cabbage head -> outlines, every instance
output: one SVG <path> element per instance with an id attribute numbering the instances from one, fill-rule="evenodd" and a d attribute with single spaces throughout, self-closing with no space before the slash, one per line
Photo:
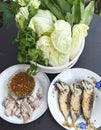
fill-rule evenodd
<path id="1" fill-rule="evenodd" d="M 59 66 L 64 64 L 69 61 L 69 55 L 66 54 L 66 55 L 57 51 L 54 47 L 49 36 L 45 35 L 42 35 L 44 36 L 41 36 L 37 42 L 37 49 L 39 49 L 43 51 L 44 55 L 45 58 L 49 60 L 49 64 L 52 66 Z"/>
<path id="2" fill-rule="evenodd" d="M 66 54 L 68 54 L 70 51 L 72 38 L 71 40 L 71 27 L 69 23 L 63 20 L 57 20 L 54 25 L 54 31 L 52 32 L 51 37 L 52 43 L 55 49 L 61 53 Z"/>
<path id="3" fill-rule="evenodd" d="M 53 31 L 54 27 L 53 25 L 56 20 L 56 17 L 48 10 L 43 10 L 39 9 L 35 16 L 31 18 L 33 19 L 30 20 L 29 27 L 36 31 L 39 37 L 44 34 L 49 34 Z"/>
<path id="4" fill-rule="evenodd" d="M 89 29 L 88 25 L 82 24 L 77 24 L 73 26 L 72 35 L 72 42 L 70 56 L 71 61 L 74 57 L 75 59 L 75 57 L 79 52 L 82 45 L 83 41 L 85 41 L 85 38 L 87 35 L 88 34 L 87 31 Z"/>

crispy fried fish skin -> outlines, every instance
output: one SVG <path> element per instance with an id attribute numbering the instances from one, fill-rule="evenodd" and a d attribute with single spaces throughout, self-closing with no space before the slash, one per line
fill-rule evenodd
<path id="1" fill-rule="evenodd" d="M 79 117 L 81 113 L 81 107 L 82 93 L 82 88 L 81 90 L 80 85 L 73 84 L 72 86 L 71 84 L 71 89 L 72 93 L 70 105 L 70 111 L 73 124 L 74 124 Z"/>
<path id="2" fill-rule="evenodd" d="M 68 85 L 65 83 L 61 81 L 59 81 L 56 86 L 59 91 L 59 95 L 58 98 L 60 111 L 61 111 L 64 117 L 65 121 L 63 124 L 69 127 L 73 127 L 71 126 L 73 125 L 68 122 L 68 118 L 70 111 L 70 101 L 71 91 Z"/>
<path id="3" fill-rule="evenodd" d="M 88 124 L 88 127 L 90 127 L 94 129 L 97 129 L 94 127 L 95 126 L 90 123 L 90 119 L 92 111 L 94 99 L 94 88 L 92 84 L 88 81 L 83 80 L 82 82 L 81 82 L 84 89 L 83 92 L 82 106 L 83 114 L 87 124 Z"/>

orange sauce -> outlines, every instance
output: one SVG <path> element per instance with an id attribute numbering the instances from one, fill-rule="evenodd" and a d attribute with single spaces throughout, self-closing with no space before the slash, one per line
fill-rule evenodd
<path id="1" fill-rule="evenodd" d="M 33 90 L 35 86 L 35 82 L 33 77 L 29 77 L 26 72 L 20 72 L 16 74 L 12 77 L 12 78 L 9 84 L 9 87 L 8 87 L 11 93 L 13 93 L 18 97 L 25 97 L 32 93 Z"/>

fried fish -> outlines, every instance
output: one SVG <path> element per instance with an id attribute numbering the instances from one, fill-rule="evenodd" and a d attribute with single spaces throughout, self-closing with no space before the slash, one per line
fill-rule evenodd
<path id="1" fill-rule="evenodd" d="M 65 121 L 63 124 L 64 125 L 70 127 L 72 126 L 72 124 L 68 122 L 68 118 L 70 113 L 70 105 L 71 91 L 68 84 L 64 82 L 60 81 L 56 84 L 56 86 L 59 92 L 59 94 L 58 98 L 60 111 L 61 111 L 64 117 Z"/>
<path id="2" fill-rule="evenodd" d="M 70 111 L 73 124 L 74 126 L 74 124 L 79 117 L 81 113 L 81 107 L 82 93 L 82 88 L 81 90 L 80 85 L 73 84 L 72 86 L 71 84 L 71 89 L 72 93 L 70 105 Z"/>
<path id="3" fill-rule="evenodd" d="M 93 107 L 94 97 L 94 89 L 93 85 L 88 81 L 84 80 L 80 83 L 82 83 L 83 91 L 82 107 L 84 117 L 88 126 L 89 130 L 91 130 L 91 128 L 96 129 L 92 123 L 90 121 L 92 111 Z"/>

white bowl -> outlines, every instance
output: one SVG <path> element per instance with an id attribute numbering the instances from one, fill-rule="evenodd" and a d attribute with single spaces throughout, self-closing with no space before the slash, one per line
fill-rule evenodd
<path id="1" fill-rule="evenodd" d="M 75 65 L 78 60 L 80 56 L 83 51 L 85 43 L 85 40 L 83 40 L 82 45 L 79 52 L 73 60 L 64 64 L 64 65 L 54 67 L 50 66 L 45 66 L 37 63 L 33 61 L 30 61 L 30 63 L 36 65 L 37 64 L 39 71 L 47 73 L 51 73 L 56 74 L 54 73 L 59 73 L 67 69 L 71 68 Z"/>

